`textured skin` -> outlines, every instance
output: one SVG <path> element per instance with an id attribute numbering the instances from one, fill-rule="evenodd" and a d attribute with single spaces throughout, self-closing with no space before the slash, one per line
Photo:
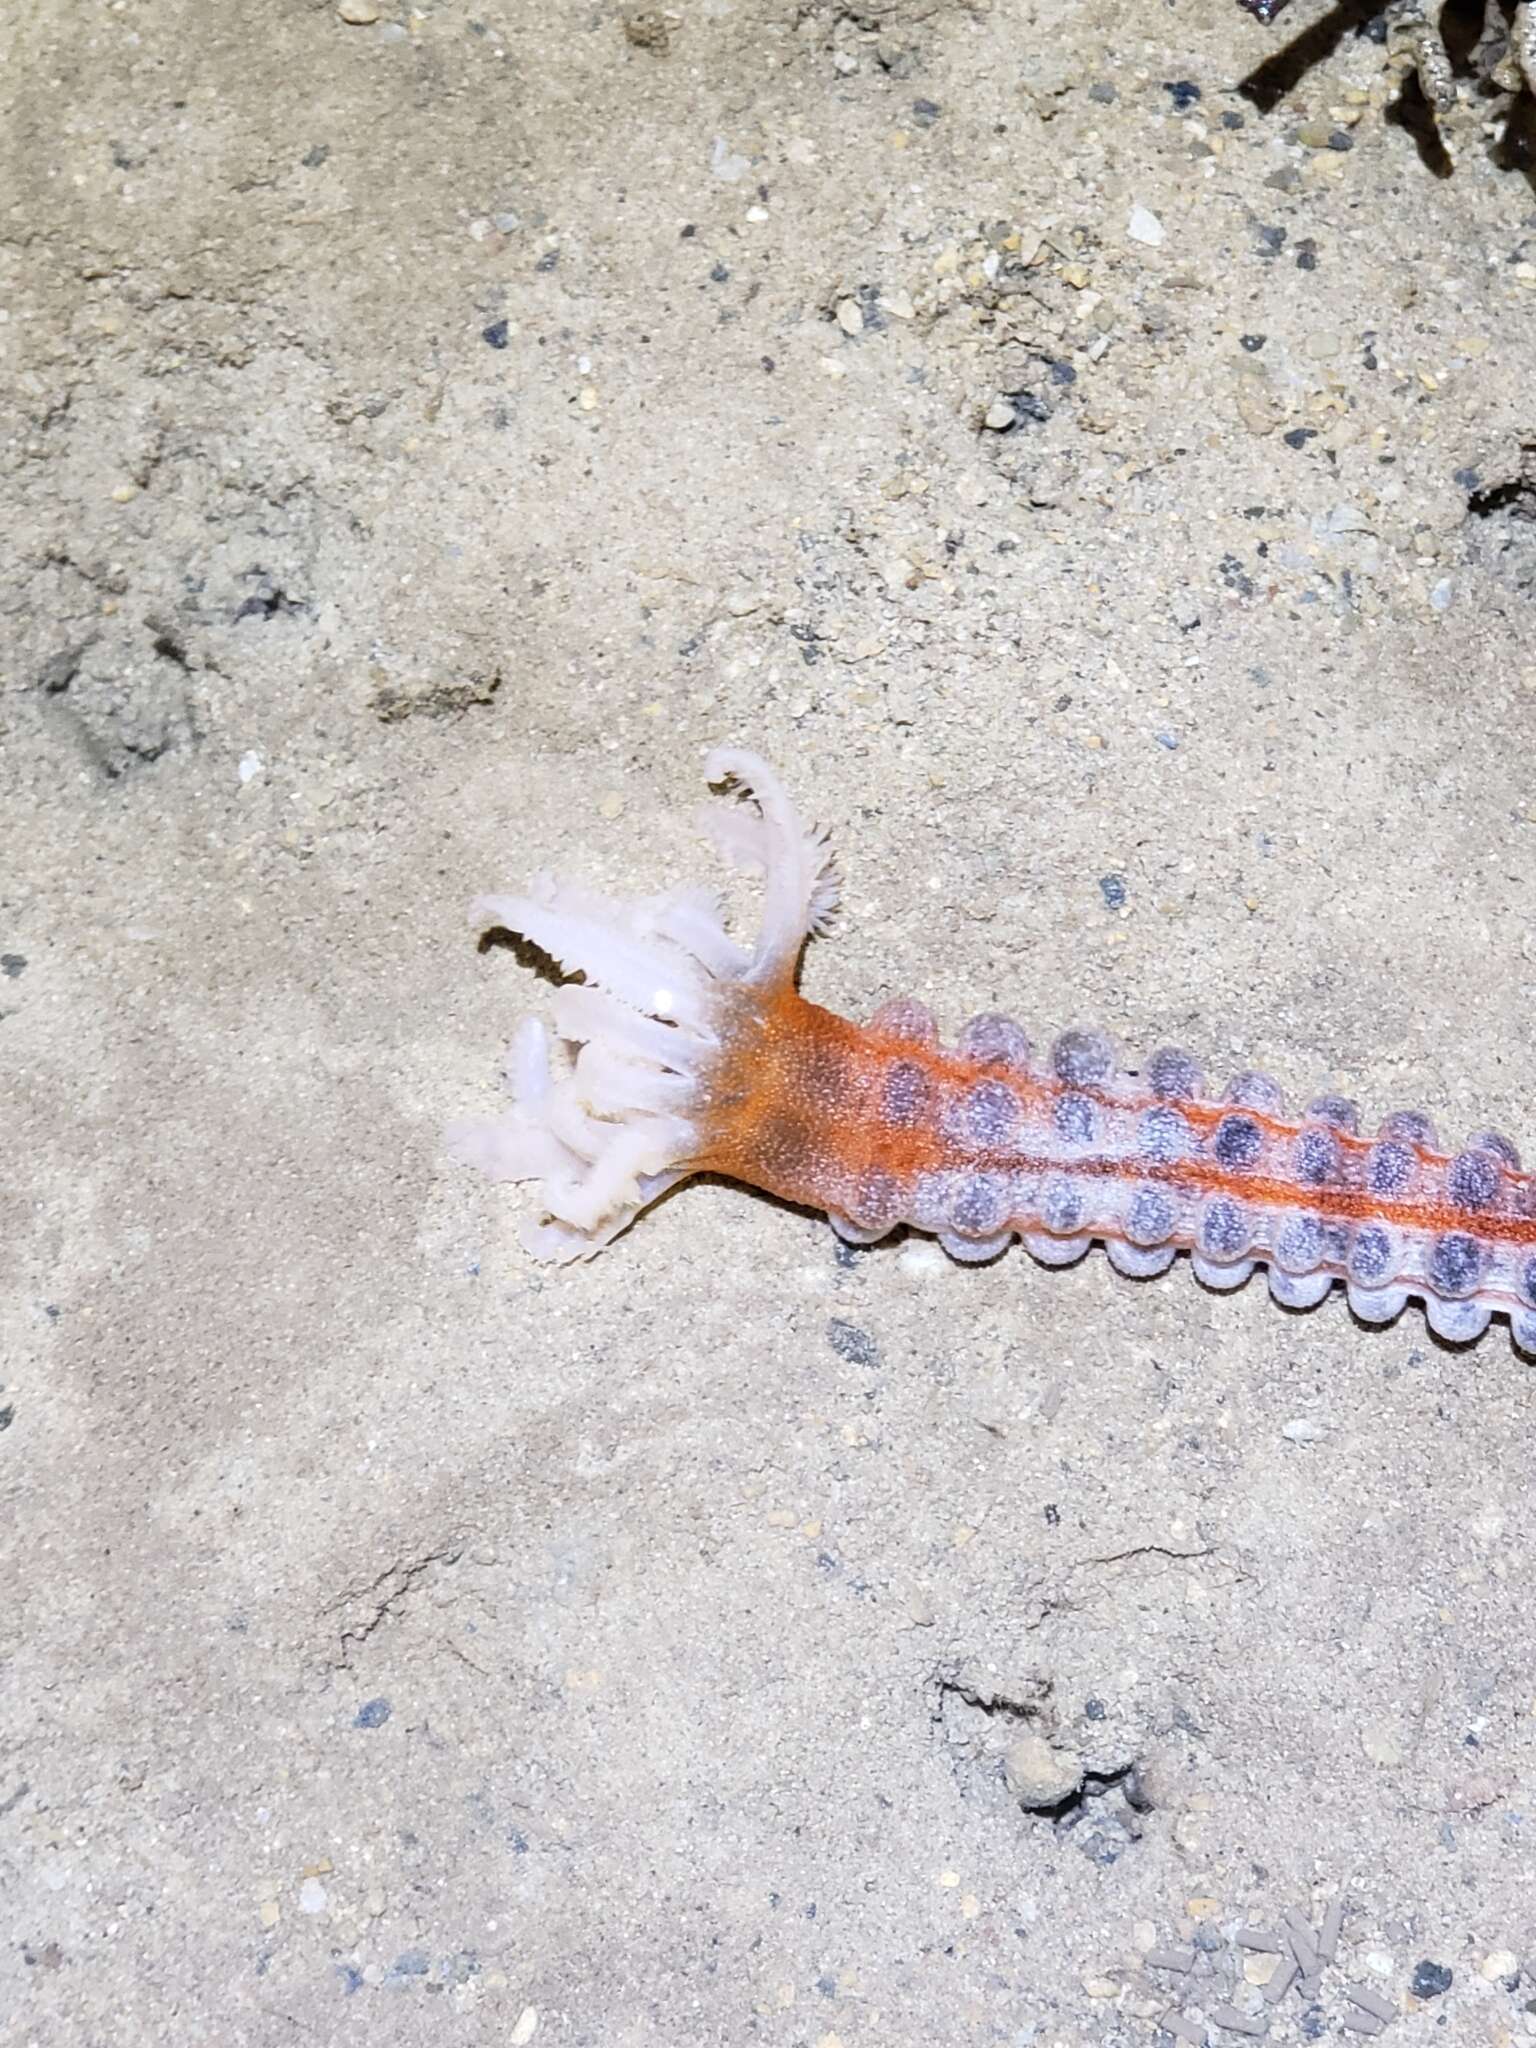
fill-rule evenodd
<path id="1" fill-rule="evenodd" d="M 901 1221 L 935 1232 L 960 1256 L 989 1256 L 1018 1232 L 1048 1260 L 1102 1238 L 1123 1271 L 1160 1271 L 1178 1249 L 1197 1253 L 1203 1278 L 1240 1279 L 1254 1259 L 1268 1261 L 1279 1299 L 1308 1307 L 1339 1277 L 1365 1300 L 1403 1288 L 1446 1302 L 1443 1335 L 1475 1335 L 1495 1307 L 1525 1318 L 1536 1301 L 1536 1201 L 1509 1142 L 1489 1133 L 1452 1156 L 1436 1150 L 1428 1121 L 1409 1112 L 1388 1119 L 1374 1139 L 1357 1136 L 1353 1104 L 1323 1097 L 1303 1119 L 1287 1119 L 1276 1085 L 1263 1075 L 1240 1075 L 1222 1102 L 1204 1096 L 1195 1062 L 1172 1049 L 1154 1056 L 1141 1076 L 1117 1072 L 1108 1042 L 1092 1032 L 1065 1033 L 1046 1060 L 1030 1058 L 1024 1032 L 1004 1018 L 973 1019 L 956 1051 L 941 1047 L 921 1006 L 893 1003 L 865 1028 L 806 1001 L 784 983 L 770 991 L 741 991 L 710 1086 L 702 1165 L 831 1215 L 857 1237 L 876 1237 Z"/>

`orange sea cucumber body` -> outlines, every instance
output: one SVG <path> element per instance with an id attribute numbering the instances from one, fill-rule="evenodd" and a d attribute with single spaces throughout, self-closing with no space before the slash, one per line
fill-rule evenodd
<path id="1" fill-rule="evenodd" d="M 1371 1283 L 1440 1274 L 1462 1299 L 1496 1290 L 1517 1306 L 1521 1291 L 1514 1268 L 1536 1243 L 1531 1177 L 1517 1172 L 1502 1141 L 1488 1140 L 1453 1159 L 1423 1144 L 1419 1119 L 1394 1120 L 1374 1142 L 1350 1129 L 1349 1106 L 1330 1100 L 1296 1123 L 1244 1100 L 1268 1093 L 1260 1076 L 1245 1076 L 1232 1101 L 1212 1102 L 1191 1089 L 1157 1088 L 1104 1068 L 1109 1054 L 1093 1034 L 1067 1034 L 1045 1072 L 1023 1057 L 983 1059 L 939 1046 L 912 1005 L 896 1005 L 904 1031 L 887 1016 L 863 1028 L 808 1001 L 787 984 L 764 994 L 734 1019 L 713 1081 L 701 1165 L 836 1217 L 855 1238 L 882 1234 L 902 1220 L 939 1232 L 960 1255 L 990 1255 L 1013 1232 L 1073 1244 L 1084 1237 L 1125 1245 L 1135 1271 L 1165 1262 L 1180 1248 L 1228 1266 L 1270 1252 L 1289 1259 L 1294 1281 L 1348 1277 L 1364 1226 L 1394 1234 L 1390 1257 L 1364 1245 Z M 1179 1054 L 1162 1054 L 1162 1070 L 1178 1081 L 1194 1073 Z"/>
<path id="2" fill-rule="evenodd" d="M 550 1220 L 531 1239 L 541 1257 L 589 1257 L 665 1187 L 692 1172 L 714 1171 L 827 1214 L 845 1238 L 870 1243 L 904 1223 L 933 1233 L 957 1260 L 991 1259 L 1018 1236 L 1042 1264 L 1068 1264 L 1099 1240 L 1122 1273 L 1148 1278 L 1188 1251 L 1198 1278 L 1218 1290 L 1240 1285 L 1261 1262 L 1282 1305 L 1312 1307 L 1340 1280 L 1364 1320 L 1389 1321 L 1416 1295 L 1440 1336 L 1466 1342 L 1506 1311 L 1519 1347 L 1536 1351 L 1536 1185 L 1506 1138 L 1483 1132 L 1454 1154 L 1441 1151 L 1427 1117 L 1401 1111 L 1365 1138 L 1353 1103 L 1326 1095 L 1296 1119 L 1267 1075 L 1243 1072 L 1216 1098 L 1189 1054 L 1167 1048 L 1139 1065 L 1122 1063 L 1101 1033 L 1068 1030 L 1038 1055 L 1017 1022 L 993 1013 L 971 1019 L 948 1049 L 921 1004 L 893 1001 L 862 1027 L 800 996 L 795 982 L 801 944 L 836 896 L 823 837 L 804 830 L 765 763 L 732 753 L 711 764 L 755 793 L 760 813 L 728 813 L 721 844 L 768 875 L 763 934 L 751 953 L 728 939 L 709 900 L 688 890 L 626 907 L 550 882 L 528 897 L 484 899 L 479 921 L 507 922 L 589 979 L 556 1000 L 560 1035 L 582 1048 L 569 1075 L 552 1078 L 541 1028 L 526 1025 L 514 1057 L 514 1113 L 496 1124 L 465 1127 L 458 1149 L 500 1177 L 543 1179 Z"/>

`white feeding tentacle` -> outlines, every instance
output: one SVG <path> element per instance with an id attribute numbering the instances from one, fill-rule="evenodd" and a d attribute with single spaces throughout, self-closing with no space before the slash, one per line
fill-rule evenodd
<path id="1" fill-rule="evenodd" d="M 743 828 L 740 818 L 728 813 L 708 821 L 707 828 L 726 856 L 764 869 L 765 893 L 761 928 L 748 978 L 759 982 L 792 973 L 807 936 L 820 929 L 838 901 L 839 888 L 826 833 L 804 826 L 778 778 L 760 756 L 740 749 L 715 749 L 706 760 L 706 777 L 713 783 L 731 781 L 757 802 L 761 812 L 760 826 Z"/>
<path id="2" fill-rule="evenodd" d="M 702 1027 L 710 1010 L 706 986 L 697 966 L 672 947 L 662 948 L 629 935 L 618 922 L 612 923 L 593 915 L 593 900 L 579 892 L 566 893 L 560 885 L 543 881 L 527 896 L 483 896 L 471 908 L 471 923 L 480 929 L 503 927 L 530 940 L 570 972 L 577 972 L 643 1014 L 671 1017 L 684 1024 Z"/>
<path id="3" fill-rule="evenodd" d="M 672 891 L 645 907 L 645 922 L 654 932 L 691 953 L 717 980 L 739 980 L 751 963 L 751 956 L 725 934 L 718 902 L 707 889 L 695 888 Z"/>
<path id="4" fill-rule="evenodd" d="M 575 1083 L 581 1096 L 596 1117 L 624 1116 L 634 1109 L 682 1112 L 692 1104 L 697 1084 L 686 1075 L 659 1071 L 654 1066 L 628 1057 L 626 1051 L 603 1040 L 592 1040 L 581 1046 L 575 1065 Z"/>
<path id="5" fill-rule="evenodd" d="M 596 1040 L 620 1046 L 638 1057 L 660 1066 L 686 1072 L 696 1069 L 701 1059 L 716 1047 L 713 1035 L 672 1027 L 636 1012 L 602 989 L 570 984 L 557 990 L 553 1001 L 556 1025 L 561 1037 L 577 1044 Z"/>
<path id="6" fill-rule="evenodd" d="M 549 1117 L 552 1088 L 549 1066 L 550 1050 L 548 1035 L 540 1021 L 529 1017 L 520 1023 L 505 1063 L 506 1077 L 514 1099 L 510 1112 L 489 1122 L 465 1121 L 451 1126 L 445 1137 L 451 1158 L 476 1167 L 493 1180 L 547 1179 L 579 1169 L 580 1159 L 553 1130 Z"/>
<path id="7" fill-rule="evenodd" d="M 529 940 L 582 982 L 559 988 L 553 1004 L 556 1033 L 577 1055 L 552 1067 L 548 1035 L 532 1020 L 520 1026 L 505 1064 L 513 1107 L 492 1123 L 459 1125 L 449 1136 L 453 1154 L 499 1178 L 541 1180 L 544 1220 L 524 1227 L 524 1242 L 537 1257 L 561 1261 L 590 1256 L 620 1232 L 641 1208 L 690 1171 L 699 1147 L 691 1112 L 728 1020 L 723 998 L 733 985 L 792 975 L 806 935 L 820 925 L 836 901 L 837 889 L 824 835 L 804 828 L 775 774 L 754 754 L 723 749 L 707 763 L 711 781 L 734 780 L 749 803 L 714 808 L 706 829 L 732 860 L 765 871 L 765 903 L 761 934 L 751 953 L 736 944 L 724 930 L 718 901 L 705 889 L 689 885 L 626 903 L 545 874 L 521 894 L 482 896 L 470 911 L 476 928 L 500 926 Z"/>

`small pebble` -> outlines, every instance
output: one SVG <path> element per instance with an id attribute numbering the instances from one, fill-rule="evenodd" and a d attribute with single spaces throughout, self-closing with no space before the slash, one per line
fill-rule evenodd
<path id="1" fill-rule="evenodd" d="M 710 168 L 713 175 L 727 183 L 739 182 L 750 169 L 750 162 L 746 157 L 731 150 L 724 137 L 716 137 L 713 143 L 710 159 Z"/>
<path id="2" fill-rule="evenodd" d="M 351 25 L 372 25 L 378 21 L 382 10 L 375 0 L 338 0 L 337 15 L 345 23 Z"/>
<path id="3" fill-rule="evenodd" d="M 1396 2017 L 1397 2009 L 1392 2002 L 1368 1985 L 1350 1985 L 1345 1987 L 1345 1996 L 1356 2006 L 1377 2019 L 1384 2021 Z"/>
<path id="4" fill-rule="evenodd" d="M 1150 246 L 1161 246 L 1166 238 L 1165 230 L 1159 218 L 1145 206 L 1137 205 L 1132 208 L 1129 218 L 1127 232 L 1131 240 Z"/>
<path id="5" fill-rule="evenodd" d="M 1125 878 L 1118 874 L 1110 874 L 1101 878 L 1098 885 L 1106 907 L 1112 910 L 1119 910 L 1126 903 L 1128 891 Z"/>
<path id="6" fill-rule="evenodd" d="M 1260 2036 L 1266 2032 L 1269 2024 L 1267 2017 L 1246 2015 L 1232 2005 L 1219 2005 L 1212 2010 L 1209 2016 L 1213 2025 L 1223 2030 L 1246 2036 Z"/>
<path id="7" fill-rule="evenodd" d="M 852 298 L 844 298 L 838 302 L 836 310 L 837 323 L 844 333 L 852 337 L 856 337 L 864 333 L 865 323 L 864 314 L 858 302 Z"/>
<path id="8" fill-rule="evenodd" d="M 260 1902 L 259 1915 L 261 1925 L 268 1929 L 276 1927 L 280 1919 L 280 1906 L 274 1898 Z"/>
<path id="9" fill-rule="evenodd" d="M 539 2013 L 531 2004 L 523 2009 L 509 2036 L 513 2048 L 525 2048 L 534 2038 L 539 2026 Z"/>
<path id="10" fill-rule="evenodd" d="M 1175 2039 L 1194 2044 L 1199 2048 L 1206 2040 L 1205 2029 L 1199 2022 L 1181 2013 L 1175 2008 L 1171 2008 L 1161 2016 L 1158 2025 Z"/>
<path id="11" fill-rule="evenodd" d="M 1336 1900 L 1327 1907 L 1317 1938 L 1317 1951 L 1322 1961 L 1331 1963 L 1335 1958 L 1344 1919 L 1344 1907 Z"/>
<path id="12" fill-rule="evenodd" d="M 1146 1957 L 1147 1967 L 1187 1975 L 1194 1969 L 1196 1957 L 1193 1949 L 1168 1950 L 1153 1947 Z"/>
<path id="13" fill-rule="evenodd" d="M 1034 1734 L 1025 1734 L 1010 1745 L 1004 1757 L 1004 1775 L 1010 1790 L 1023 1808 L 1034 1811 L 1056 1806 L 1077 1792 L 1083 1781 L 1083 1765 L 1078 1758 L 1055 1748 L 1043 1738 Z"/>
<path id="14" fill-rule="evenodd" d="M 1511 1951 L 1501 1950 L 1488 1954 L 1479 1967 L 1479 1975 L 1487 1981 L 1496 1982 L 1514 1977 L 1521 1968 L 1518 1959 Z"/>
<path id="15" fill-rule="evenodd" d="M 328 1903 L 328 1895 L 324 1886 L 315 1877 L 305 1878 L 300 1888 L 299 1895 L 300 1910 L 309 1915 L 316 1915 L 324 1911 Z"/>
<path id="16" fill-rule="evenodd" d="M 1426 2000 L 1443 1995 L 1450 1987 L 1453 1981 L 1453 1972 L 1448 1967 L 1425 1958 L 1415 1967 L 1410 1987 L 1413 1995 L 1420 2000 Z"/>
<path id="17" fill-rule="evenodd" d="M 1312 1418 L 1300 1417 L 1287 1422 L 1282 1427 L 1281 1434 L 1289 1441 L 1299 1444 L 1307 1444 L 1323 1440 L 1328 1434 L 1327 1425 Z"/>

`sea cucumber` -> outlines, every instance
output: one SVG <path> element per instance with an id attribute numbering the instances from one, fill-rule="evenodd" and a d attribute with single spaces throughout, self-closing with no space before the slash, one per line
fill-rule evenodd
<path id="1" fill-rule="evenodd" d="M 1132 1068 L 1097 1030 L 1066 1030 L 1041 1056 L 1018 1022 L 995 1013 L 973 1017 L 947 1049 L 923 1004 L 897 999 L 860 1026 L 802 998 L 795 984 L 802 948 L 836 904 L 838 887 L 826 835 L 804 826 L 772 770 L 754 754 L 722 748 L 705 765 L 710 782 L 734 784 L 745 802 L 710 807 L 704 827 L 733 862 L 765 874 L 761 932 L 750 951 L 728 937 L 716 897 L 691 887 L 624 904 L 545 875 L 523 895 L 479 897 L 471 922 L 523 936 L 572 976 L 553 997 L 557 1062 L 541 1022 L 524 1019 L 506 1061 L 513 1106 L 494 1122 L 459 1124 L 448 1137 L 453 1155 L 502 1180 L 542 1182 L 543 1220 L 524 1225 L 524 1243 L 538 1258 L 564 1262 L 598 1253 L 662 1192 L 690 1174 L 713 1171 L 825 1213 L 845 1240 L 871 1244 L 903 1224 L 934 1234 L 955 1260 L 989 1261 L 1018 1237 L 1043 1265 L 1071 1264 L 1100 1240 L 1119 1272 L 1140 1279 L 1164 1272 L 1182 1251 L 1205 1286 L 1231 1290 L 1263 1264 L 1273 1297 L 1292 1310 L 1316 1306 L 1339 1280 L 1357 1317 L 1385 1324 L 1417 1297 L 1438 1336 L 1468 1343 L 1502 1311 L 1521 1350 L 1536 1353 L 1536 1187 L 1507 1138 L 1486 1131 L 1448 1155 L 1420 1112 L 1396 1112 L 1365 1138 L 1353 1102 L 1325 1094 L 1294 1118 L 1268 1075 L 1244 1071 L 1216 1096 L 1190 1053 L 1168 1047 Z"/>

